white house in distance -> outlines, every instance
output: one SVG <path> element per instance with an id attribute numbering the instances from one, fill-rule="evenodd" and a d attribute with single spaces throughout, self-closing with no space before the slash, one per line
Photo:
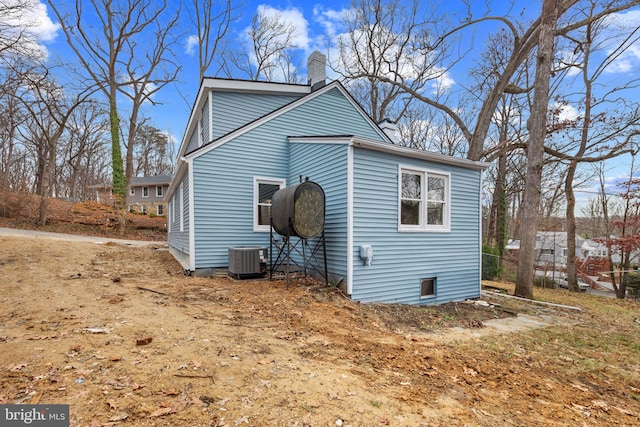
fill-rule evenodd
<path id="1" fill-rule="evenodd" d="M 275 191 L 298 183 L 301 175 L 320 185 L 325 194 L 325 230 L 327 266 L 331 282 L 338 284 L 353 300 L 418 304 L 433 304 L 479 297 L 481 272 L 481 175 L 487 164 L 394 145 L 391 137 L 371 119 L 339 82 L 325 83 L 325 57 L 316 51 L 309 58 L 309 84 L 301 85 L 209 78 L 203 79 L 180 146 L 177 171 L 167 192 L 169 223 L 168 241 L 171 251 L 189 273 L 229 266 L 229 248 L 241 246 L 270 246 L 270 227 L 263 213 Z M 367 260 L 360 257 L 362 246 L 371 248 L 373 257 Z"/>
<path id="2" fill-rule="evenodd" d="M 567 232 L 540 231 L 536 233 L 536 264 L 555 265 L 558 269 L 566 267 L 568 250 Z M 606 245 L 591 239 L 586 239 L 580 236 L 576 236 L 576 257 L 578 261 L 583 261 L 589 258 L 604 258 L 608 256 L 609 250 Z M 505 248 L 507 252 L 513 255 L 520 250 L 520 240 L 512 240 Z M 612 259 L 614 263 L 620 262 L 620 256 L 614 252 Z"/>

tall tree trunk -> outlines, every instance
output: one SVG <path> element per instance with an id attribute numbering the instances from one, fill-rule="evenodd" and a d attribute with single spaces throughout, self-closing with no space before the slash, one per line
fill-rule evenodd
<path id="1" fill-rule="evenodd" d="M 543 0 L 535 80 L 534 84 L 535 90 L 531 116 L 528 125 L 530 135 L 527 150 L 527 171 L 524 198 L 520 252 L 518 266 L 518 274 L 515 291 L 515 295 L 529 299 L 533 298 L 533 288 L 535 261 L 536 227 L 539 212 L 544 146 L 546 130 L 550 80 L 554 49 L 554 32 L 557 20 L 557 0 Z"/>
<path id="2" fill-rule="evenodd" d="M 43 166 L 43 173 L 41 179 L 39 213 L 38 224 L 42 226 L 46 225 L 48 210 L 48 200 L 51 190 L 51 181 L 53 174 L 53 169 L 55 165 L 58 141 L 64 129 L 65 128 L 61 127 L 55 134 L 50 136 L 48 147 L 49 152 L 45 160 L 45 164 Z"/>
<path id="3" fill-rule="evenodd" d="M 126 183 L 129 183 L 133 174 L 134 165 L 133 164 L 133 154 L 134 152 L 136 135 L 138 127 L 138 123 L 137 123 L 140 104 L 135 102 L 134 101 L 130 118 L 126 151 L 125 174 Z M 125 205 L 128 203 L 129 192 L 126 192 Z"/>
<path id="4" fill-rule="evenodd" d="M 496 214 L 497 214 L 496 223 L 496 244 L 498 247 L 501 263 L 504 255 L 505 247 L 508 240 L 509 224 L 509 205 L 506 193 L 507 156 L 504 154 L 498 158 L 498 178 L 496 190 L 498 194 Z"/>
<path id="5" fill-rule="evenodd" d="M 577 281 L 576 254 L 576 231 L 575 208 L 576 201 L 573 189 L 573 181 L 577 167 L 577 162 L 572 160 L 568 168 L 565 184 L 566 208 L 567 245 L 567 258 L 566 269 L 568 285 L 569 290 L 575 292 L 579 292 L 579 287 Z"/>

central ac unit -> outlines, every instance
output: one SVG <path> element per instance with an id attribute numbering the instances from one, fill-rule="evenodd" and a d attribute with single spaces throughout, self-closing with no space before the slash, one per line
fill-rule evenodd
<path id="1" fill-rule="evenodd" d="M 230 247 L 228 250 L 229 274 L 234 278 L 239 279 L 257 277 L 266 273 L 267 249 L 263 247 L 251 246 Z"/>

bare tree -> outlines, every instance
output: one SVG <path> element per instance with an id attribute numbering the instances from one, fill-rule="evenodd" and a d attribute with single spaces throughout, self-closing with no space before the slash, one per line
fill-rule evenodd
<path id="1" fill-rule="evenodd" d="M 40 57 L 42 53 L 38 46 L 36 38 L 33 29 L 39 24 L 29 17 L 29 12 L 39 3 L 35 0 L 2 0 L 0 3 L 0 58 L 4 58 L 20 56 L 34 59 Z"/>
<path id="2" fill-rule="evenodd" d="M 527 149 L 527 177 L 524 195 L 524 206 L 523 222 L 530 225 L 521 229 L 521 247 L 518 262 L 518 275 L 514 295 L 531 299 L 533 295 L 533 286 L 535 258 L 536 226 L 540 202 L 541 184 L 544 149 L 547 124 L 547 107 L 549 99 L 549 91 L 554 50 L 554 32 L 558 17 L 558 0 L 543 0 L 537 57 L 534 100 L 530 118 L 528 123 L 529 137 Z"/>
<path id="3" fill-rule="evenodd" d="M 66 178 L 63 189 L 60 193 L 72 198 L 86 200 L 89 196 L 88 187 L 93 184 L 104 181 L 104 172 L 107 163 L 109 142 L 109 128 L 108 121 L 104 120 L 104 112 L 96 102 L 89 101 L 79 106 L 72 115 L 67 123 L 66 140 L 62 147 L 62 158 L 60 175 L 58 179 Z"/>
<path id="4" fill-rule="evenodd" d="M 297 83 L 299 79 L 296 67 L 292 65 L 295 61 L 295 56 L 293 52 L 297 47 L 294 41 L 297 29 L 294 25 L 288 22 L 279 14 L 270 15 L 266 13 L 264 9 L 260 8 L 252 19 L 251 25 L 247 32 L 247 44 L 238 50 L 229 52 L 228 63 L 221 64 L 229 76 L 233 74 L 232 66 L 252 80 L 263 80 L 270 81 L 283 80 L 290 83 Z"/>
<path id="5" fill-rule="evenodd" d="M 96 89 L 89 88 L 72 95 L 56 82 L 50 78 L 48 69 L 41 67 L 39 72 L 32 72 L 26 75 L 22 91 L 18 94 L 21 101 L 30 115 L 30 126 L 35 129 L 34 135 L 38 152 L 38 160 L 37 187 L 40 198 L 38 221 L 39 225 L 45 225 L 47 220 L 47 201 L 51 193 L 53 174 L 57 159 L 59 142 L 74 111 L 92 95 Z"/>
<path id="6" fill-rule="evenodd" d="M 0 72 L 0 77 L 4 82 L 0 87 L 0 189 L 10 189 L 9 181 L 12 174 L 12 167 L 19 157 L 19 150 L 17 146 L 17 137 L 19 134 L 19 129 L 25 121 L 27 114 L 23 105 L 18 95 L 23 85 L 23 77 L 24 73 L 28 67 L 25 62 L 19 59 L 14 59 L 9 62 L 5 62 L 5 66 Z"/>
<path id="7" fill-rule="evenodd" d="M 166 56 L 171 54 L 169 37 L 174 29 L 176 21 L 175 14 L 165 21 L 164 16 L 170 13 L 166 3 L 149 0 L 129 0 L 115 3 L 110 0 L 75 1 L 73 12 L 68 14 L 54 1 L 48 0 L 49 4 L 60 22 L 68 44 L 76 55 L 84 70 L 101 90 L 108 102 L 112 148 L 112 180 L 113 190 L 121 206 L 124 206 L 127 183 L 123 163 L 120 139 L 120 118 L 121 112 L 118 105 L 118 93 L 126 93 L 134 102 L 134 106 L 137 110 L 142 103 L 151 99 L 153 85 L 157 83 L 163 86 L 173 74 L 171 70 L 158 77 L 155 73 L 166 61 Z M 92 27 L 92 20 L 96 20 L 97 27 Z M 89 10 L 83 9 L 86 4 L 90 5 Z M 126 92 L 125 87 L 133 92 Z"/>
<path id="8" fill-rule="evenodd" d="M 443 75 L 445 71 L 435 65 L 441 58 L 436 57 L 436 51 L 431 51 L 428 60 L 418 57 L 419 46 L 416 42 L 420 36 L 427 37 L 423 26 L 426 20 L 424 16 L 425 3 L 415 0 L 405 3 L 397 1 L 384 2 L 380 0 L 353 0 L 351 9 L 345 18 L 346 31 L 338 39 L 336 48 L 338 57 L 331 62 L 332 69 L 340 75 L 351 91 L 361 102 L 374 121 L 378 122 L 384 119 L 398 121 L 408 109 L 413 98 L 401 85 L 393 84 L 413 78 L 417 68 L 422 68 L 421 73 L 430 74 L 434 80 Z"/>
<path id="9" fill-rule="evenodd" d="M 134 167 L 134 176 L 149 176 L 165 174 L 170 174 L 172 170 L 173 152 L 168 135 L 151 125 L 143 125 L 138 128 L 135 136 Z"/>
<path id="10" fill-rule="evenodd" d="M 189 10 L 189 18 L 196 31 L 196 35 L 191 37 L 193 37 L 198 50 L 199 70 L 199 81 L 201 81 L 205 74 L 219 54 L 222 47 L 231 23 L 237 18 L 233 14 L 236 9 L 232 4 L 231 0 L 192 0 L 191 7 Z"/>
<path id="11" fill-rule="evenodd" d="M 576 200 L 574 190 L 579 163 L 598 162 L 637 150 L 638 143 L 632 144 L 640 138 L 640 105 L 626 98 L 623 94 L 633 92 L 638 87 L 638 78 L 630 80 L 626 84 L 609 88 L 601 94 L 596 93 L 594 87 L 612 63 L 639 40 L 640 29 L 636 28 L 628 34 L 624 34 L 614 50 L 596 63 L 597 53 L 609 49 L 609 40 L 603 40 L 602 32 L 607 29 L 603 19 L 588 22 L 578 35 L 566 34 L 575 45 L 574 52 L 575 56 L 581 56 L 581 61 L 577 58 L 567 64 L 571 69 L 580 69 L 579 81 L 583 86 L 583 94 L 578 104 L 581 111 L 580 116 L 572 120 L 554 121 L 554 127 L 561 128 L 563 146 L 557 148 L 568 163 L 564 189 L 566 196 L 566 215 L 568 247 L 567 258 L 567 275 L 570 291 L 579 291 L 577 280 L 576 257 L 576 227 L 575 210 Z M 594 15 L 596 6 L 595 1 L 585 11 L 585 15 Z"/>

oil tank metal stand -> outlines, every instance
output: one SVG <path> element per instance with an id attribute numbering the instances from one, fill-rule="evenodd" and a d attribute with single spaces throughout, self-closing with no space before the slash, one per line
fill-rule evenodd
<path id="1" fill-rule="evenodd" d="M 274 232 L 273 226 L 270 235 L 270 279 L 272 279 L 274 271 L 278 271 L 279 268 L 283 268 L 285 273 L 286 287 L 288 288 L 290 281 L 291 267 L 294 265 L 303 271 L 305 276 L 316 273 L 324 278 L 327 285 L 328 283 L 328 274 L 326 254 L 326 243 L 324 229 L 318 238 L 312 239 L 306 239 L 295 236 L 290 236 L 280 235 L 281 239 L 277 238 L 278 234 Z M 274 246 L 277 250 L 277 255 L 275 261 L 273 260 Z M 298 264 L 301 258 L 302 265 Z"/>
<path id="2" fill-rule="evenodd" d="M 326 243 L 324 231 L 325 213 L 325 195 L 321 187 L 307 178 L 304 182 L 276 191 L 272 198 L 270 220 L 270 278 L 274 277 L 273 272 L 280 267 L 284 267 L 288 287 L 292 263 L 303 270 L 306 276 L 312 270 L 323 276 L 328 285 L 328 274 L 326 252 Z M 273 262 L 274 245 L 277 250 L 277 258 Z M 280 241 L 274 236 L 274 232 L 283 237 Z M 320 265 L 319 254 L 322 250 L 322 269 Z"/>

